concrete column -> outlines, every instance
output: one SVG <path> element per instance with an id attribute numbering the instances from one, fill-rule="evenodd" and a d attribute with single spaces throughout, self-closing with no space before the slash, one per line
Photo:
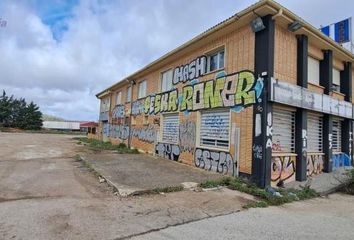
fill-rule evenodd
<path id="1" fill-rule="evenodd" d="M 332 135 L 333 123 L 333 119 L 332 115 L 326 114 L 324 114 L 323 121 L 323 150 L 325 155 L 324 164 L 324 172 L 332 172 L 333 165 L 332 154 Z"/>
<path id="2" fill-rule="evenodd" d="M 307 178 L 307 110 L 298 108 L 296 113 L 295 132 L 295 150 L 297 155 L 296 162 L 296 181 L 305 181 Z M 306 35 L 298 35 L 297 38 L 297 84 L 302 87 L 307 88 L 308 80 L 308 39 Z"/>
<path id="3" fill-rule="evenodd" d="M 295 151 L 297 155 L 296 162 L 296 180 L 299 181 L 305 181 L 307 178 L 307 116 L 308 111 L 304 109 L 298 108 L 296 113 L 295 126 Z"/>
<path id="4" fill-rule="evenodd" d="M 332 167 L 333 169 L 332 162 L 333 164 L 332 155 L 332 132 L 333 124 L 332 115 L 324 114 L 323 121 L 323 145 L 325 157 L 324 162 L 324 172 L 332 172 Z M 324 50 L 324 59 L 320 63 L 320 84 L 325 87 L 324 92 L 325 94 L 329 95 L 332 90 L 333 76 L 333 54 L 331 50 Z"/>
<path id="5" fill-rule="evenodd" d="M 270 90 L 270 83 L 274 73 L 274 21 L 271 15 L 263 16 L 262 18 L 265 28 L 255 34 L 255 77 L 262 77 L 264 82 L 264 87 L 260 97 L 261 101 L 257 102 L 254 107 L 253 120 L 253 143 L 252 166 L 252 181 L 256 183 L 260 187 L 264 188 L 270 186 L 271 178 L 271 167 L 272 145 L 272 104 L 268 101 Z"/>
<path id="6" fill-rule="evenodd" d="M 351 102 L 352 98 L 352 63 L 350 62 L 344 62 L 344 70 L 340 72 L 340 89 L 341 93 L 345 94 L 345 101 Z"/>
<path id="7" fill-rule="evenodd" d="M 350 62 L 345 62 L 344 65 L 344 69 L 340 74 L 340 85 L 341 93 L 345 94 L 345 101 L 351 102 L 352 98 L 352 63 Z M 352 130 L 353 125 L 352 120 L 348 119 L 345 119 L 342 123 L 342 131 L 341 136 L 342 134 L 342 151 L 352 158 L 352 147 L 353 142 L 352 138 L 353 128 Z"/>
<path id="8" fill-rule="evenodd" d="M 325 50 L 323 51 L 324 57 L 324 59 L 320 61 L 320 85 L 324 87 L 324 93 L 328 95 L 332 90 L 333 76 L 333 54 L 331 50 Z"/>

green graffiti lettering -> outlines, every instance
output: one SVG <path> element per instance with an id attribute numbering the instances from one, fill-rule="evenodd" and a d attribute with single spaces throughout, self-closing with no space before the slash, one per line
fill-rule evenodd
<path id="1" fill-rule="evenodd" d="M 254 75 L 250 72 L 240 72 L 238 75 L 238 81 L 235 96 L 235 104 L 238 105 L 244 104 L 245 105 L 253 104 L 257 101 L 256 100 L 255 90 L 251 88 L 253 88 L 255 81 Z"/>
<path id="2" fill-rule="evenodd" d="M 209 107 L 213 106 L 214 98 L 214 81 L 209 81 L 205 83 L 204 92 L 204 107 L 207 108 L 211 108 Z"/>
<path id="3" fill-rule="evenodd" d="M 144 103 L 144 112 L 145 114 L 149 114 L 150 104 L 150 96 L 149 96 L 145 98 Z"/>
<path id="4" fill-rule="evenodd" d="M 153 114 L 154 112 L 154 108 L 155 96 L 151 96 L 150 101 L 149 114 Z"/>
<path id="5" fill-rule="evenodd" d="M 164 93 L 161 98 L 161 106 L 160 111 L 162 112 L 166 112 L 168 109 L 168 105 L 169 93 Z"/>
<path id="6" fill-rule="evenodd" d="M 199 83 L 195 85 L 194 84 L 193 95 L 193 110 L 203 109 L 204 107 L 204 95 L 203 97 L 204 89 L 204 82 L 200 83 Z"/>
<path id="7" fill-rule="evenodd" d="M 157 95 L 155 96 L 154 109 L 154 114 L 158 114 L 160 112 L 161 102 L 161 95 Z"/>
<path id="8" fill-rule="evenodd" d="M 216 80 L 214 94 L 214 100 L 212 102 L 212 108 L 221 107 L 223 106 L 223 102 L 222 100 L 221 93 L 224 87 L 225 81 L 225 77 L 221 77 L 223 78 L 219 78 Z"/>
<path id="9" fill-rule="evenodd" d="M 236 86 L 236 82 L 237 80 L 235 76 L 239 76 L 237 74 L 235 75 L 227 76 L 225 80 L 224 87 L 223 91 L 222 89 L 222 93 L 223 105 L 226 107 L 231 107 L 235 105 L 234 95 L 235 95 Z"/>
<path id="10" fill-rule="evenodd" d="M 183 88 L 182 100 L 181 102 L 180 111 L 191 110 L 193 109 L 193 87 L 191 86 L 186 86 L 184 87 Z"/>
<path id="11" fill-rule="evenodd" d="M 204 82 L 200 82 L 194 85 L 187 85 L 183 87 L 181 92 L 179 93 L 177 89 L 169 92 L 155 94 L 148 96 L 144 99 L 142 99 L 143 103 L 143 110 L 145 114 L 156 114 L 166 112 L 187 111 L 193 111 L 202 109 L 206 109 L 222 107 L 232 107 L 236 105 L 240 105 L 245 107 L 257 103 L 255 86 L 256 80 L 252 72 L 246 70 L 244 71 L 228 75 Z"/>
<path id="12" fill-rule="evenodd" d="M 178 107 L 178 105 L 177 98 L 178 98 L 177 94 L 178 94 L 177 90 L 175 90 L 171 92 L 170 91 L 169 96 L 168 111 L 171 112 L 177 111 Z"/>
<path id="13" fill-rule="evenodd" d="M 205 83 L 204 94 L 204 108 L 211 108 L 222 107 L 223 105 L 222 96 L 221 98 L 221 93 L 224 87 L 224 83 L 225 79 L 223 76 L 222 78 L 218 78 L 215 82 L 215 90 L 214 87 L 214 81 L 209 81 Z"/>

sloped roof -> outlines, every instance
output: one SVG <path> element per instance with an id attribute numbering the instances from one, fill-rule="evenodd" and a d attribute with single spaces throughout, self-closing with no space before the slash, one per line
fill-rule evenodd
<path id="1" fill-rule="evenodd" d="M 98 125 L 98 123 L 94 122 L 90 121 L 92 122 L 81 122 L 80 124 L 80 128 L 83 127 L 97 127 Z"/>

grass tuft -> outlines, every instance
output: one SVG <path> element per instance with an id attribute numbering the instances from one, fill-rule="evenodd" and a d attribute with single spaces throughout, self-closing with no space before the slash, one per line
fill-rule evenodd
<path id="1" fill-rule="evenodd" d="M 226 177 L 218 180 L 209 180 L 205 182 L 200 184 L 200 187 L 205 188 L 212 188 L 220 186 L 224 186 L 232 190 L 236 190 L 242 192 L 252 195 L 260 199 L 260 201 L 250 203 L 244 206 L 244 208 L 259 207 L 275 206 L 300 200 L 309 199 L 320 196 L 313 189 L 307 188 L 301 190 L 289 189 L 280 189 L 276 190 L 283 196 L 274 196 L 272 193 L 268 192 L 264 189 L 259 188 L 255 185 L 239 178 Z"/>
<path id="2" fill-rule="evenodd" d="M 251 202 L 247 204 L 242 206 L 244 209 L 255 208 L 265 208 L 269 206 L 269 204 L 267 202 L 263 201 L 259 201 L 257 202 Z"/>
<path id="3" fill-rule="evenodd" d="M 181 186 L 168 186 L 170 187 L 156 188 L 151 191 L 154 193 L 166 193 L 175 192 L 182 191 L 183 189 L 183 187 Z"/>
<path id="4" fill-rule="evenodd" d="M 78 144 L 86 143 L 89 147 L 90 149 L 95 150 L 111 150 L 115 151 L 120 154 L 128 153 L 129 154 L 137 154 L 140 152 L 136 149 L 129 149 L 126 144 L 122 143 L 116 145 L 109 142 L 105 142 L 98 140 L 94 139 L 90 139 L 86 137 L 76 137 L 72 139 L 79 141 L 78 142 Z"/>
<path id="5" fill-rule="evenodd" d="M 343 192 L 351 195 L 354 195 L 354 169 L 353 169 L 348 172 L 348 176 L 350 177 L 350 180 L 348 184 L 343 188 Z"/>
<path id="6" fill-rule="evenodd" d="M 75 161 L 82 161 L 82 159 L 80 155 L 78 154 L 77 154 L 73 157 Z"/>

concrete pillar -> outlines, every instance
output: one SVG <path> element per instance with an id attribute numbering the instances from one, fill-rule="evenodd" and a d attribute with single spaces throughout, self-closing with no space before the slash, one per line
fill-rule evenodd
<path id="1" fill-rule="evenodd" d="M 340 87 L 341 93 L 345 94 L 345 101 L 351 102 L 352 98 L 352 63 L 350 62 L 345 62 L 344 65 L 344 70 L 340 72 Z M 342 131 L 341 136 L 342 134 L 342 151 L 352 158 L 352 147 L 353 142 L 352 138 L 353 128 L 352 130 L 353 124 L 352 120 L 348 119 L 345 119 L 342 123 Z"/>
<path id="2" fill-rule="evenodd" d="M 296 162 L 296 181 L 305 181 L 307 178 L 307 110 L 305 109 L 298 108 L 296 113 L 295 132 L 295 151 L 297 155 Z M 308 39 L 306 35 L 298 35 L 297 38 L 297 84 L 302 87 L 307 88 L 308 80 Z"/>
<path id="3" fill-rule="evenodd" d="M 270 92 L 270 83 L 274 73 L 274 29 L 275 25 L 271 15 L 262 17 L 265 29 L 255 33 L 255 77 L 263 77 L 264 87 L 260 98 L 262 101 L 257 102 L 254 107 L 253 120 L 253 143 L 252 166 L 252 181 L 256 183 L 257 186 L 264 188 L 270 186 L 271 178 L 271 166 L 272 144 L 272 105 L 268 100 L 268 96 Z"/>
<path id="4" fill-rule="evenodd" d="M 324 114 L 323 121 L 323 145 L 325 157 L 324 162 L 324 172 L 332 172 L 332 162 L 333 164 L 332 157 L 332 137 L 333 119 L 332 115 Z M 329 95 L 332 90 L 333 76 L 333 54 L 331 50 L 324 50 L 324 59 L 320 63 L 320 84 L 325 87 L 324 92 L 325 94 Z"/>

